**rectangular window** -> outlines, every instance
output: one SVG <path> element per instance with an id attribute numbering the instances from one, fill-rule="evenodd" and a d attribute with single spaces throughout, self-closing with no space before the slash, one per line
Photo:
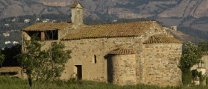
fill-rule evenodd
<path id="1" fill-rule="evenodd" d="M 27 32 L 30 37 L 36 40 L 43 40 L 41 41 L 50 40 L 58 40 L 58 30 L 51 30 L 47 31 L 31 31 Z"/>
<path id="2" fill-rule="evenodd" d="M 92 61 L 92 63 L 96 64 L 97 62 L 97 56 L 95 54 L 94 57 Z"/>
<path id="3" fill-rule="evenodd" d="M 31 31 L 27 32 L 29 36 L 33 39 L 37 40 L 41 40 L 41 32 L 39 31 Z"/>
<path id="4" fill-rule="evenodd" d="M 52 30 L 50 31 L 46 31 L 45 34 L 46 36 L 46 40 L 58 40 L 58 30 Z"/>

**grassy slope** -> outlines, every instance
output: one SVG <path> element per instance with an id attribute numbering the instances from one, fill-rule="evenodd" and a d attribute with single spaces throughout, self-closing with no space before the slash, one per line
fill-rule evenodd
<path id="1" fill-rule="evenodd" d="M 208 89 L 208 86 L 204 87 L 194 86 L 196 87 L 170 87 L 162 88 L 155 86 L 140 85 L 132 86 L 118 86 L 110 84 L 102 83 L 87 81 L 78 82 L 70 81 L 66 82 L 60 81 L 57 81 L 53 82 L 33 82 L 33 88 L 31 89 Z M 4 77 L 0 77 L 0 89 L 28 89 L 28 85 L 26 80 L 23 80 L 15 78 Z"/>

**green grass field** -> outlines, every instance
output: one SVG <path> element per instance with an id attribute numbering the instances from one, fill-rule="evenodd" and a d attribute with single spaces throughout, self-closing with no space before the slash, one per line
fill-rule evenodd
<path id="1" fill-rule="evenodd" d="M 33 81 L 33 85 L 32 89 L 208 89 L 208 86 L 201 86 L 183 87 L 170 87 L 162 88 L 155 86 L 140 85 L 130 86 L 119 86 L 111 84 L 101 83 L 89 81 L 71 81 L 66 81 L 68 82 L 61 81 L 47 82 Z M 0 77 L 0 89 L 29 89 L 29 86 L 27 80 L 24 80 L 16 78 L 4 77 Z"/>

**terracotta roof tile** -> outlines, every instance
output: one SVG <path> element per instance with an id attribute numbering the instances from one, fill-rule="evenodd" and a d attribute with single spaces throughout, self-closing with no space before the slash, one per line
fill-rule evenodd
<path id="1" fill-rule="evenodd" d="M 148 30 L 150 30 L 152 26 L 153 27 L 154 27 L 156 22 L 152 21 L 142 21 L 144 22 L 139 22 L 123 23 L 110 24 L 94 25 L 88 25 L 84 26 L 79 29 L 75 29 L 78 30 L 80 30 L 73 33 L 70 33 L 61 40 L 74 40 L 79 39 L 96 38 L 103 38 L 120 37 L 132 37 L 141 35 Z"/>
<path id="2" fill-rule="evenodd" d="M 53 30 L 62 30 L 70 26 L 72 24 L 68 23 L 53 23 L 50 22 L 46 23 L 36 23 L 32 25 L 27 27 L 24 29 L 22 30 L 27 31 L 38 31 Z"/>
<path id="3" fill-rule="evenodd" d="M 155 35 L 153 36 L 152 36 L 147 40 L 143 43 L 146 44 L 160 43 L 180 43 L 182 42 L 177 39 L 176 38 L 165 35 Z"/>
<path id="4" fill-rule="evenodd" d="M 133 54 L 135 54 L 135 51 L 132 49 L 123 49 L 119 48 L 119 49 L 114 50 L 109 53 L 110 54 L 124 55 Z"/>

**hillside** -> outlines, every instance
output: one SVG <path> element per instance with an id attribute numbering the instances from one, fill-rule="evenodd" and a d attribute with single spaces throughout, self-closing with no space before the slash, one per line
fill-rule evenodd
<path id="1" fill-rule="evenodd" d="M 179 31 L 184 32 L 179 34 L 187 33 L 183 35 L 187 38 L 198 40 L 196 39 L 208 40 L 208 29 L 207 31 L 208 23 L 208 0 L 79 0 L 85 8 L 85 21 L 89 23 L 102 23 L 118 21 L 123 21 L 139 19 L 143 18 L 156 20 L 160 22 L 164 25 L 169 26 L 175 25 L 179 27 Z M 9 18 L 11 17 L 14 18 L 22 16 L 33 16 L 38 18 L 44 15 L 54 14 L 49 17 L 56 15 L 62 16 L 66 16 L 67 20 L 69 20 L 70 10 L 70 6 L 74 0 L 0 0 L 0 19 Z M 6 29 L 0 29 L 1 31 Z M 57 17 L 52 17 L 55 18 Z"/>
<path id="2" fill-rule="evenodd" d="M 39 16 L 37 15 L 48 14 L 67 14 L 67 13 L 69 9 L 69 8 L 62 6 L 64 7 L 60 6 L 49 6 L 44 4 L 47 4 L 43 2 L 38 0 L 0 0 L 0 18 L 16 17 L 20 16 L 29 15 L 35 15 Z"/>
<path id="3" fill-rule="evenodd" d="M 184 18 L 188 16 L 191 16 L 195 18 L 207 17 L 208 15 L 208 5 L 207 7 L 208 1 L 206 0 L 127 0 L 129 1 L 123 0 L 80 0 L 80 1 L 86 9 L 87 14 L 85 15 L 90 16 L 100 16 L 97 14 L 107 14 L 115 16 L 118 18 L 129 18 L 127 19 L 142 18 L 154 17 L 167 18 L 171 17 L 180 18 Z M 69 8 L 70 10 L 69 5 L 74 1 L 72 0 L 0 0 L 0 17 L 2 18 L 14 16 L 31 15 L 35 14 L 37 15 L 53 13 L 62 14 L 68 14 L 70 13 Z"/>

